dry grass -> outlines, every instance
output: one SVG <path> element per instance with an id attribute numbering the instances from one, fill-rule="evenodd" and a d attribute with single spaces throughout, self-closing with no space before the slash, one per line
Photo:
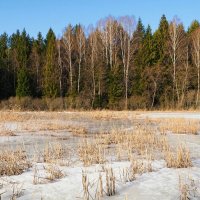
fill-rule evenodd
<path id="1" fill-rule="evenodd" d="M 97 143 L 103 144 L 108 147 L 114 147 L 115 149 L 115 155 L 119 161 L 122 160 L 131 160 L 134 154 L 135 155 L 145 156 L 148 154 L 152 154 L 158 150 L 162 151 L 163 149 L 167 148 L 168 144 L 168 142 L 165 136 L 161 136 L 154 133 L 151 129 L 149 130 L 142 127 L 139 127 L 139 128 L 135 130 L 130 132 L 126 132 L 117 130 L 113 130 L 109 135 L 109 133 L 101 134 L 97 135 L 98 140 L 96 141 L 100 141 Z"/>
<path id="2" fill-rule="evenodd" d="M 22 115 L 21 113 L 15 112 L 4 112 L 0 111 L 0 122 L 5 122 L 12 121 L 19 122 L 24 121 L 30 119 L 30 116 L 28 115 Z"/>
<path id="3" fill-rule="evenodd" d="M 44 168 L 45 169 L 47 173 L 46 175 L 46 179 L 50 180 L 48 181 L 53 181 L 63 178 L 65 175 L 59 167 L 55 165 L 48 165 L 44 166 Z"/>
<path id="4" fill-rule="evenodd" d="M 190 177 L 184 178 L 179 176 L 179 190 L 180 194 L 179 199 L 182 200 L 199 199 L 200 199 L 200 192 L 199 181 L 196 181 Z"/>
<path id="5" fill-rule="evenodd" d="M 192 166 L 192 162 L 190 156 L 190 152 L 185 145 L 180 145 L 176 150 L 172 150 L 169 145 L 168 141 L 166 137 L 162 135 L 156 134 L 150 130 L 141 128 L 132 132 L 116 131 L 113 130 L 110 134 L 106 133 L 99 134 L 93 139 L 88 140 L 84 140 L 78 149 L 79 160 L 83 162 L 84 166 L 88 166 L 92 164 L 101 164 L 106 162 L 110 157 L 115 157 L 117 161 L 126 160 L 132 161 L 133 160 L 137 160 L 137 158 L 142 158 L 148 160 L 153 160 L 157 155 L 159 160 L 160 152 L 163 152 L 167 167 L 172 168 L 186 168 Z M 145 170 L 146 171 L 151 171 L 151 165 L 148 167 L 144 167 L 144 163 L 142 164 L 137 163 L 134 165 L 140 167 L 143 174 Z M 114 151 L 114 155 L 109 154 Z M 132 173 L 135 174 L 136 172 Z"/>
<path id="6" fill-rule="evenodd" d="M 116 178 L 115 176 L 112 168 L 108 168 L 110 169 L 106 169 L 106 195 L 108 196 L 112 196 L 116 194 Z"/>
<path id="7" fill-rule="evenodd" d="M 92 111 L 84 112 L 80 112 L 81 115 L 85 115 L 83 116 L 86 117 L 98 120 L 102 120 L 117 119 L 127 119 L 131 113 L 132 116 L 135 116 L 136 114 L 130 111 L 112 111 L 106 110 L 102 110 L 100 111 Z"/>
<path id="8" fill-rule="evenodd" d="M 70 138 L 74 137 L 76 140 L 74 146 L 70 144 L 70 151 L 64 143 L 66 141 L 46 143 L 42 151 L 34 155 L 41 158 L 35 162 L 44 162 L 44 169 L 45 173 L 41 175 L 40 171 L 36 166 L 33 170 L 33 184 L 38 184 L 51 182 L 60 179 L 66 174 L 58 167 L 71 162 L 67 152 L 74 152 L 73 156 L 74 162 L 83 163 L 84 166 L 90 166 L 94 164 L 105 164 L 114 161 L 129 161 L 130 165 L 126 168 L 122 169 L 122 173 L 117 173 L 111 168 L 104 168 L 99 174 L 98 180 L 94 182 L 90 182 L 86 172 L 82 172 L 83 199 L 87 200 L 92 199 L 100 199 L 106 196 L 112 196 L 116 194 L 119 174 L 123 182 L 132 182 L 141 174 L 153 171 L 152 162 L 153 159 L 159 160 L 164 157 L 167 167 L 172 168 L 184 168 L 191 167 L 192 163 L 189 150 L 185 145 L 181 145 L 176 149 L 170 146 L 168 140 L 168 135 L 164 135 L 169 131 L 177 133 L 197 134 L 199 129 L 199 123 L 195 121 L 178 120 L 160 121 L 159 126 L 160 130 L 163 134 L 158 133 L 152 124 L 157 126 L 156 121 L 146 120 L 143 125 L 138 126 L 131 130 L 127 131 L 115 129 L 109 132 L 103 132 L 92 136 L 85 127 L 67 125 L 59 121 L 59 114 L 43 113 L 37 114 L 35 113 L 26 115 L 16 114 L 8 120 L 20 122 L 24 120 L 30 120 L 20 127 L 25 130 L 44 130 L 50 131 L 65 130 L 71 133 Z M 5 150 L 0 152 L 0 175 L 8 175 L 8 176 L 21 174 L 25 170 L 30 167 L 25 150 L 20 149 L 15 150 Z M 128 119 L 130 112 L 119 112 L 97 111 L 93 112 L 79 112 L 75 119 L 81 116 L 85 116 L 89 119 L 101 120 L 116 119 Z M 188 196 L 188 188 L 182 184 L 180 190 L 182 195 L 181 200 Z M 0 121 L 6 119 L 6 115 L 0 117 Z M 62 114 L 63 119 L 67 119 L 68 115 Z M 3 135 L 12 135 L 9 131 Z M 91 192 L 95 190 L 95 195 Z M 47 120 L 51 118 L 52 122 Z M 36 120 L 39 115 L 40 119 Z M 32 122 L 35 122 L 33 127 Z M 76 137 L 83 137 L 82 139 Z"/>
<path id="9" fill-rule="evenodd" d="M 0 136 L 9 136 L 7 137 L 12 136 L 16 136 L 16 135 L 13 131 L 9 130 L 4 130 L 0 131 Z"/>
<path id="10" fill-rule="evenodd" d="M 20 129 L 26 131 L 38 133 L 40 134 L 41 131 L 45 131 L 45 134 L 47 134 L 50 132 L 65 131 L 69 132 L 74 136 L 80 137 L 85 136 L 83 137 L 87 136 L 88 132 L 86 128 L 84 127 L 72 125 L 69 125 L 61 123 L 60 122 L 55 120 L 50 123 L 49 121 L 40 121 L 40 122 L 32 120 L 26 123 L 20 124 Z M 33 125 L 34 123 L 34 127 Z"/>
<path id="11" fill-rule="evenodd" d="M 190 134 L 197 135 L 199 130 L 200 130 L 200 126 L 199 121 L 195 120 L 177 119 L 165 119 L 163 120 L 162 120 L 159 126 L 159 129 L 162 134 L 166 134 L 167 132 L 171 132 L 177 134 Z"/>
<path id="12" fill-rule="evenodd" d="M 55 143 L 49 143 L 45 145 L 43 153 L 43 158 L 44 162 L 48 163 L 52 163 L 62 159 L 64 158 L 65 149 L 63 145 L 61 143 L 57 142 Z"/>
<path id="13" fill-rule="evenodd" d="M 88 166 L 94 164 L 100 164 L 105 163 L 106 159 L 105 158 L 105 149 L 104 145 L 100 144 L 96 142 L 92 142 L 88 140 L 83 140 L 83 141 L 79 146 L 77 152 L 78 150 L 78 154 L 81 162 L 82 161 L 84 165 L 84 166 Z"/>
<path id="14" fill-rule="evenodd" d="M 180 145 L 175 152 L 175 154 L 169 147 L 169 149 L 165 151 L 164 156 L 165 162 L 166 160 L 167 167 L 172 168 L 187 168 L 192 166 L 192 162 L 190 156 L 190 152 L 188 148 L 187 149 L 185 145 Z"/>
<path id="15" fill-rule="evenodd" d="M 126 168 L 125 168 L 122 170 L 122 174 L 120 175 L 123 182 L 131 182 L 135 180 L 136 179 L 136 175 L 140 175 L 144 173 L 151 172 L 153 171 L 152 164 L 151 160 L 144 160 L 134 159 L 133 161 L 132 159 L 130 166 Z"/>
<path id="16" fill-rule="evenodd" d="M 42 170 L 37 167 L 37 165 L 34 166 L 33 173 L 33 184 L 35 185 L 40 184 L 44 184 L 46 183 L 55 181 L 60 179 L 64 177 L 65 175 L 65 173 L 60 169 L 58 165 L 52 164 L 46 164 L 48 165 L 43 165 L 43 170 Z"/>
<path id="17" fill-rule="evenodd" d="M 10 199 L 11 200 L 15 200 L 23 195 L 23 189 L 24 191 L 23 186 L 23 184 L 13 183 L 11 187 L 12 189 L 12 193 Z"/>
<path id="18" fill-rule="evenodd" d="M 151 130 L 146 129 L 139 127 L 138 129 L 130 132 L 126 132 L 118 130 L 113 130 L 109 133 L 99 133 L 93 138 L 86 139 L 81 142 L 77 151 L 81 162 L 83 162 L 84 166 L 88 166 L 92 164 L 101 164 L 106 162 L 111 157 L 118 161 L 127 160 L 131 160 L 137 156 L 148 159 L 150 155 L 151 158 L 160 153 L 159 152 L 169 148 L 168 142 L 165 136 L 160 135 L 156 134 Z"/>
<path id="19" fill-rule="evenodd" d="M 100 172 L 99 175 L 98 180 L 93 182 L 90 180 L 89 180 L 87 172 L 83 171 L 82 172 L 82 181 L 83 195 L 83 199 L 86 200 L 95 199 L 99 199 L 99 200 L 103 198 L 104 194 L 107 196 L 114 196 L 116 193 L 116 177 L 114 173 L 112 166 L 111 168 L 106 168 L 104 172 L 103 175 Z"/>
<path id="20" fill-rule="evenodd" d="M 87 173 L 82 171 L 82 180 L 83 194 L 83 200 L 89 200 L 91 196 L 90 192 L 89 191 L 90 182 L 89 182 L 88 178 Z"/>
<path id="21" fill-rule="evenodd" d="M 84 127 L 70 126 L 69 126 L 65 129 L 67 129 L 67 131 L 71 132 L 73 136 L 87 136 L 88 132 L 86 128 Z"/>
<path id="22" fill-rule="evenodd" d="M 8 149 L 6 150 L 2 150 L 0 153 L 0 175 L 5 175 L 9 176 L 14 175 L 18 175 L 22 173 L 26 170 L 31 166 L 26 154 L 26 153 L 23 149 L 19 148 L 15 150 Z"/>

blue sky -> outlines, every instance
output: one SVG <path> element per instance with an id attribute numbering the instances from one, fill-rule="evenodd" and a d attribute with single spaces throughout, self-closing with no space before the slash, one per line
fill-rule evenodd
<path id="1" fill-rule="evenodd" d="M 18 29 L 22 30 L 24 27 L 31 36 L 36 36 L 40 30 L 45 36 L 50 26 L 52 27 L 57 36 L 61 35 L 64 28 L 69 23 L 73 24 L 80 23 L 86 26 L 97 23 L 98 19 L 103 18 L 109 15 L 117 16 L 130 15 L 134 15 L 137 20 L 140 16 L 145 25 L 150 24 L 153 30 L 157 27 L 161 16 L 163 13 L 170 20 L 176 15 L 178 16 L 187 28 L 193 19 L 200 20 L 200 0 L 0 0 L 0 33 L 6 31 L 9 35 Z"/>

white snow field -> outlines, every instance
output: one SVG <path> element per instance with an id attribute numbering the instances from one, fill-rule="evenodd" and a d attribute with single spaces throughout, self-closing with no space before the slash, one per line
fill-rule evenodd
<path id="1" fill-rule="evenodd" d="M 0 117 L 0 200 L 7 200 L 13 199 L 26 200 L 76 200 L 80 199 L 141 200 L 177 200 L 185 197 L 196 200 L 200 199 L 200 112 L 143 112 L 121 111 L 61 112 L 6 112 L 1 111 Z M 23 159 L 28 161 L 30 165 L 15 175 L 11 175 L 3 169 L 8 167 L 5 163 L 5 158 L 6 152 L 16 152 L 16 149 L 20 149 L 27 155 Z M 174 154 L 179 146 L 183 146 L 189 151 L 183 151 L 182 159 L 188 158 L 191 162 L 189 166 L 170 167 L 167 163 L 164 145 L 169 145 Z M 136 142 L 131 148 L 128 148 L 130 139 L 135 133 L 139 147 Z M 112 188 L 113 194 L 109 196 L 108 188 Z M 15 159 L 15 163 L 23 162 Z M 148 136 L 142 136 L 148 132 Z M 132 171 L 135 162 L 136 166 Z M 145 140 L 146 144 L 142 144 Z"/>

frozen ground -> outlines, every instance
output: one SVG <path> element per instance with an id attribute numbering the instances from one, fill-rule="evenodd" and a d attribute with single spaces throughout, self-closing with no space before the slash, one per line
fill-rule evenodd
<path id="1" fill-rule="evenodd" d="M 116 161 L 111 158 L 103 165 L 97 164 L 88 167 L 84 167 L 81 162 L 78 162 L 76 156 L 72 157 L 73 162 L 69 165 L 59 166 L 65 176 L 60 179 L 49 182 L 42 178 L 45 174 L 44 166 L 49 164 L 41 162 L 33 162 L 33 166 L 22 174 L 15 176 L 4 176 L 0 177 L 0 194 L 2 193 L 2 200 L 8 200 L 11 198 L 13 187 L 18 188 L 22 192 L 17 199 L 22 200 L 38 199 L 49 200 L 68 200 L 83 199 L 82 177 L 83 171 L 86 173 L 91 184 L 89 187 L 91 195 L 90 199 L 95 199 L 95 195 L 97 188 L 97 182 L 100 172 L 105 180 L 105 171 L 102 169 L 112 167 L 116 176 L 116 195 L 108 197 L 104 194 L 102 199 L 119 200 L 173 200 L 180 199 L 180 195 L 179 180 L 180 178 L 187 182 L 191 179 L 195 182 L 195 188 L 198 187 L 194 196 L 192 193 L 195 189 L 191 189 L 191 199 L 200 199 L 199 189 L 200 187 L 200 135 L 176 134 L 169 133 L 167 136 L 170 143 L 176 148 L 177 145 L 184 142 L 190 150 L 192 159 L 193 167 L 182 169 L 167 168 L 164 159 L 152 160 L 152 165 L 153 171 L 137 175 L 135 181 L 125 182 L 122 177 L 122 171 L 130 166 L 130 162 L 126 161 Z M 69 112 L 53 114 L 49 113 L 45 113 L 37 114 L 29 112 L 19 114 L 26 116 L 33 116 L 23 120 L 5 120 L 0 121 L 0 131 L 12 131 L 16 136 L 0 136 L 0 150 L 8 148 L 14 148 L 23 144 L 31 160 L 35 154 L 39 155 L 46 144 L 51 143 L 60 142 L 69 149 L 75 149 L 84 139 L 80 136 L 76 136 L 71 133 L 74 131 L 69 131 L 67 126 L 80 127 L 84 127 L 88 132 L 89 138 L 101 132 L 108 132 L 113 129 L 120 129 L 128 131 L 134 130 L 138 125 L 145 124 L 148 119 L 178 118 L 182 118 L 190 120 L 200 120 L 200 113 L 194 112 L 128 112 L 124 114 L 117 111 L 115 115 L 95 116 L 91 116 L 82 112 Z M 33 180 L 36 166 L 41 178 L 41 184 L 33 184 Z M 52 124 L 59 128 L 47 129 Z M 150 125 L 153 127 L 157 126 L 155 121 Z M 103 184 L 103 188 L 107 187 Z M 44 123 L 44 126 L 39 126 Z"/>

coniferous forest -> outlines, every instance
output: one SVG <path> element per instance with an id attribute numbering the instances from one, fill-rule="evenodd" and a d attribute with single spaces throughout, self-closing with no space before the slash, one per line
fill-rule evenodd
<path id="1" fill-rule="evenodd" d="M 152 31 L 151 26 L 144 26 L 141 19 L 137 21 L 132 17 L 127 16 L 116 18 L 110 16 L 104 19 L 99 20 L 95 26 L 89 26 L 87 29 L 80 25 L 68 25 L 64 30 L 61 37 L 57 38 L 51 27 L 45 37 L 39 32 L 37 38 L 30 37 L 26 30 L 20 31 L 18 30 L 10 36 L 5 33 L 0 35 L 0 91 L 1 107 L 5 106 L 9 107 L 18 102 L 28 107 L 35 109 L 46 109 L 47 105 L 52 103 L 52 109 L 56 108 L 93 109 L 181 109 L 198 108 L 200 104 L 200 25 L 198 21 L 194 20 L 189 27 L 184 27 L 180 20 L 176 17 L 170 21 L 163 15 L 156 30 Z"/>

